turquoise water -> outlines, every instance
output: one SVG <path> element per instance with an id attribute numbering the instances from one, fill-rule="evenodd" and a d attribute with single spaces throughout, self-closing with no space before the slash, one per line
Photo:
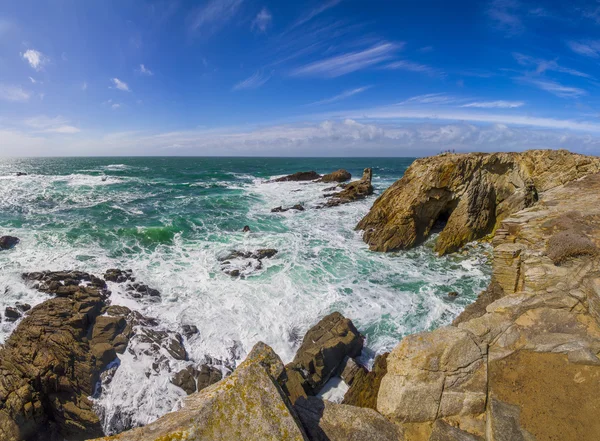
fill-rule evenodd
<path id="1" fill-rule="evenodd" d="M 0 235 L 9 234 L 22 238 L 19 246 L 0 255 L 0 309 L 21 300 L 35 305 L 46 298 L 24 286 L 18 276 L 25 271 L 77 269 L 101 275 L 108 267 L 133 268 L 138 280 L 162 291 L 158 304 L 130 298 L 118 285 L 111 285 L 113 303 L 126 305 L 160 319 L 162 327 L 176 332 L 184 324 L 195 324 L 201 333 L 186 343 L 191 360 L 198 362 L 210 357 L 238 362 L 259 339 L 271 345 L 285 361 L 290 361 L 305 331 L 322 316 L 337 309 L 351 319 L 367 337 L 364 359 L 367 363 L 376 353 L 391 349 L 403 335 L 448 324 L 488 283 L 491 270 L 480 247 L 467 254 L 437 258 L 432 251 L 432 241 L 412 251 L 388 254 L 371 253 L 353 227 L 368 211 L 376 196 L 356 203 L 323 210 L 311 209 L 324 200 L 322 190 L 331 185 L 310 183 L 266 183 L 267 179 L 301 170 L 315 170 L 323 174 L 343 167 L 359 178 L 364 167 L 372 167 L 376 195 L 400 178 L 413 159 L 401 158 L 390 159 L 157 158 L 41 158 L 0 160 Z M 159 379 L 140 375 L 139 360 L 128 360 L 124 355 L 116 378 L 98 403 L 106 408 L 129 409 L 134 424 L 146 423 L 177 406 L 181 393 L 169 385 L 167 371 Z M 223 273 L 218 258 L 232 250 L 251 251 L 260 248 L 276 248 L 279 253 L 245 278 L 233 278 Z M 304 203 L 306 212 L 271 213 L 271 208 Z M 134 384 L 144 392 L 133 397 L 122 397 L 122 391 Z M 15 324 L 0 323 L 0 342 L 14 329 Z M 445 298 L 449 290 L 461 293 L 455 302 Z M 245 224 L 251 227 L 250 235 L 240 232 Z M 27 176 L 15 177 L 17 171 L 27 172 Z"/>

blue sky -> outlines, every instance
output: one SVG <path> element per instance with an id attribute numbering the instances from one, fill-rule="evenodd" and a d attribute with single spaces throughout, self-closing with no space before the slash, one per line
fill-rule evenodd
<path id="1" fill-rule="evenodd" d="M 531 148 L 564 148 L 587 153 L 600 152 L 600 0 L 550 1 L 501 0 L 453 1 L 329 0 L 297 2 L 266 0 L 139 1 L 20 0 L 0 2 L 0 155 L 227 155 L 256 156 L 421 156 L 447 149 L 462 151 L 520 150 Z"/>

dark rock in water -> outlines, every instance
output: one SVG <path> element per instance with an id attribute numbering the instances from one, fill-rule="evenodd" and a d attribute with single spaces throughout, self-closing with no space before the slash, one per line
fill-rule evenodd
<path id="1" fill-rule="evenodd" d="M 12 248 L 17 245 L 20 241 L 17 237 L 9 236 L 1 236 L 0 239 L 0 250 L 7 250 Z"/>
<path id="2" fill-rule="evenodd" d="M 266 258 L 270 258 L 274 256 L 278 253 L 278 250 L 274 249 L 259 249 L 251 256 L 259 260 Z"/>
<path id="3" fill-rule="evenodd" d="M 135 278 L 133 277 L 132 270 L 108 269 L 104 275 L 104 279 L 107 281 L 119 283 L 123 283 L 128 281 L 135 282 Z"/>
<path id="4" fill-rule="evenodd" d="M 151 288 L 144 284 L 135 283 L 129 284 L 126 287 L 127 292 L 134 298 L 148 298 L 156 300 L 160 297 L 160 293 L 158 290 Z"/>
<path id="5" fill-rule="evenodd" d="M 23 172 L 17 172 L 16 175 L 17 177 L 22 176 L 27 176 L 27 173 Z"/>
<path id="6" fill-rule="evenodd" d="M 315 397 L 297 399 L 294 407 L 308 436 L 311 441 L 397 441 L 403 439 L 401 429 L 375 410 L 328 402 Z"/>
<path id="7" fill-rule="evenodd" d="M 198 334 L 199 332 L 198 328 L 194 325 L 187 325 L 187 324 L 182 326 L 183 335 L 187 338 L 189 339 L 190 338 L 194 335 Z"/>
<path id="8" fill-rule="evenodd" d="M 239 269 L 233 269 L 229 270 L 223 270 L 224 273 L 229 275 L 233 277 L 239 277 L 241 273 Z"/>
<path id="9" fill-rule="evenodd" d="M 271 258 L 279 252 L 274 249 L 259 249 L 253 252 L 249 251 L 234 251 L 223 257 L 219 257 L 218 259 L 221 263 L 221 270 L 225 273 L 233 277 L 243 277 L 255 271 L 262 269 L 262 259 Z"/>
<path id="10" fill-rule="evenodd" d="M 364 368 L 357 372 L 349 389 L 346 393 L 343 400 L 343 404 L 347 404 L 360 407 L 365 407 L 377 410 L 377 398 L 381 381 L 384 376 L 387 372 L 387 359 L 389 352 L 376 356 L 371 373 Z"/>
<path id="11" fill-rule="evenodd" d="M 321 178 L 321 175 L 314 171 L 307 171 L 303 172 L 299 172 L 279 178 L 267 182 L 278 182 L 299 181 L 312 181 Z"/>
<path id="12" fill-rule="evenodd" d="M 6 307 L 4 313 L 6 321 L 11 322 L 13 322 L 17 320 L 22 317 L 22 315 L 16 308 L 10 307 Z"/>
<path id="13" fill-rule="evenodd" d="M 102 279 L 90 274 L 78 271 L 61 271 L 51 272 L 41 272 L 25 273 L 21 276 L 24 280 L 33 282 L 33 287 L 43 292 L 60 296 L 69 296 L 77 292 L 82 288 L 89 288 L 102 290 L 104 294 L 107 294 L 105 281 Z"/>
<path id="14" fill-rule="evenodd" d="M 290 210 L 305 211 L 305 209 L 303 205 L 301 204 L 297 204 L 289 208 L 284 208 L 281 206 L 277 207 L 272 209 L 271 212 L 277 213 L 282 212 L 286 212 Z"/>
<path id="15" fill-rule="evenodd" d="M 23 313 L 28 311 L 31 309 L 31 305 L 27 304 L 24 304 L 18 303 L 15 305 L 17 309 L 18 310 Z"/>
<path id="16" fill-rule="evenodd" d="M 345 182 L 351 179 L 351 174 L 347 171 L 343 169 L 338 170 L 333 172 L 325 175 L 317 181 L 326 183 L 333 182 Z"/>
<path id="17" fill-rule="evenodd" d="M 111 316 L 126 316 L 130 314 L 131 313 L 130 309 L 124 306 L 116 305 L 112 305 L 107 308 L 106 313 Z"/>
<path id="18" fill-rule="evenodd" d="M 324 318 L 307 332 L 299 349 L 293 361 L 286 366 L 287 379 L 283 384 L 293 404 L 300 397 L 317 394 L 322 387 L 337 370 L 346 357 L 357 357 L 362 351 L 364 338 L 358 331 L 351 321 L 338 312 L 334 312 Z"/>
<path id="19" fill-rule="evenodd" d="M 353 384 L 354 380 L 360 372 L 367 373 L 368 371 L 361 365 L 355 361 L 355 359 L 348 357 L 346 357 L 338 369 L 339 375 L 346 384 L 350 386 Z"/>
<path id="20" fill-rule="evenodd" d="M 448 299 L 453 300 L 457 298 L 459 294 L 458 292 L 454 291 L 447 293 L 447 295 Z"/>
<path id="21" fill-rule="evenodd" d="M 204 364 L 198 369 L 192 366 L 189 366 L 175 374 L 171 382 L 175 385 L 183 389 L 188 395 L 201 390 L 221 380 L 222 378 L 222 374 L 220 370 L 211 366 Z"/>
<path id="22" fill-rule="evenodd" d="M 320 206 L 319 208 L 337 206 L 365 198 L 373 193 L 372 178 L 372 169 L 366 168 L 361 179 L 357 181 L 354 181 L 346 185 L 342 191 L 341 191 L 328 196 L 332 198 L 328 202 Z"/>
<path id="23" fill-rule="evenodd" d="M 158 354 L 160 347 L 164 348 L 169 354 L 172 357 L 176 360 L 187 360 L 187 354 L 182 342 L 182 337 L 178 334 L 171 334 L 164 330 L 148 328 L 142 328 L 136 337 L 138 341 L 149 344 L 152 350 Z M 147 355 L 152 354 L 149 351 Z"/>

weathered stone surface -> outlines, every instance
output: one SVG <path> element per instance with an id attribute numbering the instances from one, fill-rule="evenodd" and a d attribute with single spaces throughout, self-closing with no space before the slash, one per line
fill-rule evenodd
<path id="1" fill-rule="evenodd" d="M 285 386 L 293 403 L 299 397 L 307 395 L 315 395 L 337 369 L 346 357 L 355 357 L 359 355 L 363 346 L 363 338 L 350 320 L 347 319 L 337 311 L 323 318 L 317 325 L 308 331 L 293 361 L 286 366 L 287 379 Z"/>
<path id="2" fill-rule="evenodd" d="M 20 240 L 16 237 L 10 236 L 1 236 L 0 239 L 0 250 L 7 250 L 11 248 L 12 248 L 18 244 Z"/>
<path id="3" fill-rule="evenodd" d="M 19 319 L 22 315 L 16 308 L 10 307 L 6 307 L 4 312 L 5 320 L 9 322 L 13 322 Z"/>
<path id="4" fill-rule="evenodd" d="M 325 175 L 319 179 L 319 182 L 329 183 L 332 182 L 337 182 L 339 183 L 348 181 L 351 179 L 351 175 L 348 171 L 343 169 L 338 170 L 333 172 Z"/>
<path id="5" fill-rule="evenodd" d="M 484 438 L 476 436 L 452 426 L 444 421 L 439 419 L 434 423 L 432 432 L 429 438 L 429 441 L 483 441 Z"/>
<path id="6" fill-rule="evenodd" d="M 332 194 L 327 202 L 319 207 L 332 207 L 352 202 L 358 200 L 363 199 L 372 194 L 374 190 L 372 184 L 372 168 L 366 168 L 361 179 L 345 185 L 342 191 Z"/>
<path id="7" fill-rule="evenodd" d="M 297 172 L 293 174 L 282 177 L 269 181 L 270 182 L 283 182 L 296 181 L 294 182 L 301 181 L 313 181 L 317 179 L 321 178 L 321 175 L 314 171 L 305 171 L 303 172 Z"/>
<path id="8" fill-rule="evenodd" d="M 182 409 L 166 415 L 147 426 L 102 439 L 106 441 L 165 441 L 169 440 L 188 441 L 253 440 L 278 441 L 304 441 L 308 440 L 295 412 L 275 379 L 269 374 L 273 372 L 282 372 L 283 365 L 274 352 L 266 345 L 261 345 L 256 351 L 252 351 L 248 358 L 228 377 L 213 385 L 189 396 Z"/>
<path id="9" fill-rule="evenodd" d="M 338 370 L 338 374 L 344 382 L 349 386 L 351 386 L 358 375 L 362 372 L 366 373 L 368 371 L 364 367 L 355 361 L 355 359 L 348 357 L 346 357 L 339 366 Z"/>
<path id="10" fill-rule="evenodd" d="M 468 242 L 482 237 L 490 233 L 508 216 L 534 204 L 538 194 L 600 170 L 600 158 L 575 154 L 565 151 L 533 150 L 522 153 L 496 153 L 446 154 L 416 160 L 405 173 L 404 177 L 389 188 L 376 200 L 369 214 L 358 223 L 357 228 L 364 231 L 363 238 L 373 251 L 389 251 L 409 248 L 423 242 L 430 234 L 435 223 L 440 220 L 448 220 L 438 238 L 436 249 L 441 255 L 455 251 Z"/>
<path id="11" fill-rule="evenodd" d="M 175 374 L 171 382 L 175 385 L 181 388 L 189 395 L 197 391 L 199 391 L 221 380 L 222 378 L 222 372 L 211 366 L 204 364 L 199 367 L 198 369 L 193 366 L 189 366 Z"/>
<path id="12" fill-rule="evenodd" d="M 349 389 L 344 396 L 343 404 L 347 404 L 355 406 L 377 409 L 377 398 L 379 391 L 381 380 L 387 372 L 387 358 L 390 353 L 386 353 L 376 356 L 372 371 L 361 370 L 357 373 Z"/>
<path id="13" fill-rule="evenodd" d="M 403 439 L 401 429 L 393 424 L 374 410 L 341 404 L 336 404 L 321 400 L 315 397 L 300 398 L 295 404 L 295 408 L 306 431 L 310 441 L 399 441 Z"/>

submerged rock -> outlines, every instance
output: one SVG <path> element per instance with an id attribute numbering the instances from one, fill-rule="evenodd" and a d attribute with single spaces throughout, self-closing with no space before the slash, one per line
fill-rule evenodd
<path id="1" fill-rule="evenodd" d="M 305 171 L 303 172 L 297 172 L 293 174 L 282 177 L 269 181 L 270 182 L 282 182 L 313 181 L 322 177 L 321 175 L 314 171 Z"/>
<path id="2" fill-rule="evenodd" d="M 363 238 L 373 251 L 392 251 L 410 248 L 423 242 L 432 232 L 435 224 L 441 221 L 443 227 L 436 244 L 436 251 L 442 255 L 456 251 L 470 241 L 481 238 L 490 233 L 507 217 L 513 213 L 533 205 L 541 193 L 594 172 L 600 171 L 600 158 L 575 154 L 562 150 L 532 150 L 522 153 L 494 153 L 448 154 L 418 159 L 408 168 L 403 177 L 384 192 L 375 202 L 369 214 L 360 221 L 356 228 L 364 231 Z"/>
<path id="3" fill-rule="evenodd" d="M 350 183 L 345 186 L 342 191 L 326 196 L 331 198 L 326 203 L 321 205 L 320 208 L 325 207 L 333 207 L 363 199 L 372 194 L 374 190 L 372 184 L 372 169 L 366 168 L 361 179 Z"/>
<path id="4" fill-rule="evenodd" d="M 324 318 L 307 332 L 292 362 L 285 366 L 287 379 L 283 382 L 293 404 L 300 397 L 305 397 L 309 395 L 316 395 L 322 387 L 337 370 L 346 357 L 355 357 L 361 354 L 364 338 L 355 327 L 351 321 L 338 312 L 334 312 Z"/>
<path id="5" fill-rule="evenodd" d="M 17 237 L 11 236 L 1 236 L 0 239 L 0 250 L 7 250 L 12 248 L 17 245 L 20 241 Z"/>
<path id="6" fill-rule="evenodd" d="M 325 175 L 320 178 L 318 182 L 330 183 L 331 182 L 345 182 L 350 180 L 352 176 L 348 171 L 343 169 L 338 170 L 333 172 Z"/>

